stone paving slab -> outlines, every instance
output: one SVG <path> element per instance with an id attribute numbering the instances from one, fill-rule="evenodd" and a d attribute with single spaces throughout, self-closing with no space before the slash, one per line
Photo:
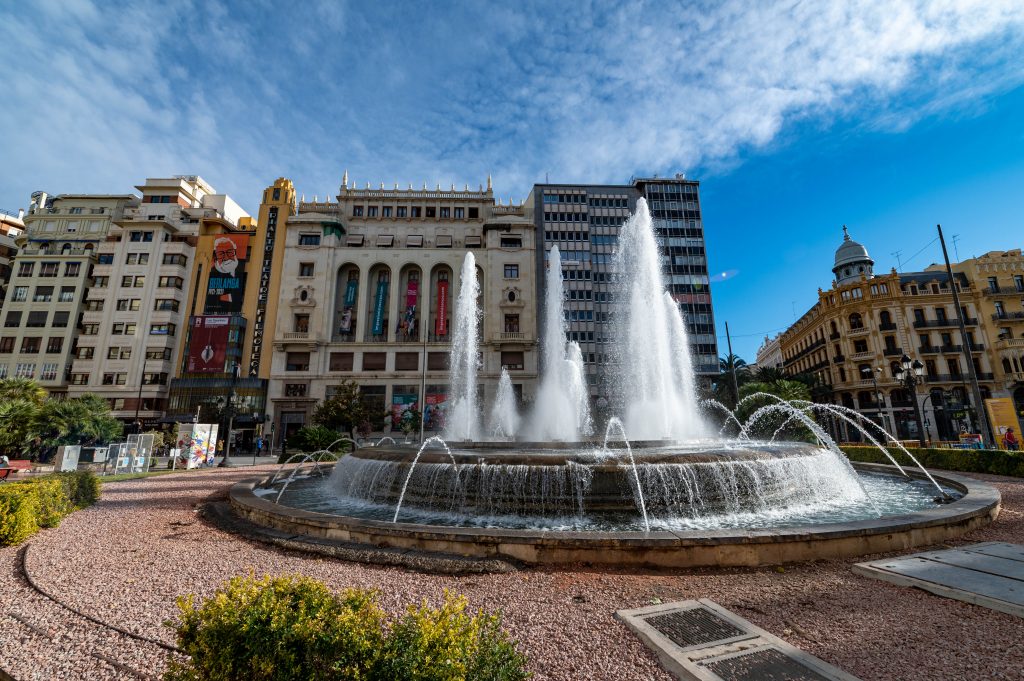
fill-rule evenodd
<path id="1" fill-rule="evenodd" d="M 855 677 L 795 647 L 709 600 L 701 599 L 660 604 L 643 608 L 617 611 L 616 615 L 656 653 L 664 668 L 679 679 L 695 681 L 858 681 Z"/>
<path id="2" fill-rule="evenodd" d="M 938 595 L 989 608 L 1024 618 L 1024 545 L 999 542 L 988 542 L 949 550 L 925 552 L 908 556 L 854 564 L 853 571 L 861 575 L 903 586 L 917 587 Z"/>

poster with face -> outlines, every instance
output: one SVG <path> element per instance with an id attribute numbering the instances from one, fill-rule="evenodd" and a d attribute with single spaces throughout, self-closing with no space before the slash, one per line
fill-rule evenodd
<path id="1" fill-rule="evenodd" d="M 205 310 L 206 314 L 229 313 L 236 313 L 241 311 L 244 293 L 245 277 L 245 261 L 249 238 L 249 234 L 222 234 L 214 238 L 210 275 L 208 283 Z"/>

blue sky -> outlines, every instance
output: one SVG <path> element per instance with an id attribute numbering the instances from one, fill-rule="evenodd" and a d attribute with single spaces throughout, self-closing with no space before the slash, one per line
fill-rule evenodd
<path id="1" fill-rule="evenodd" d="M 0 53 L 0 82 L 5 83 L 0 130 L 4 153 L 0 208 L 24 208 L 32 191 L 124 193 L 148 176 L 196 173 L 255 212 L 261 189 L 281 174 L 292 178 L 307 197 L 335 192 L 345 168 L 356 182 L 479 185 L 491 173 L 497 194 L 521 200 L 536 181 L 623 182 L 633 175 L 685 173 L 701 180 L 711 266 L 738 272 L 712 288 L 719 323 L 729 319 L 739 353 L 751 359 L 764 333 L 784 327 L 814 302 L 817 288 L 831 283 L 830 261 L 845 222 L 884 270 L 929 244 L 938 221 L 956 235 L 961 257 L 1020 245 L 1024 156 L 1024 3 L 1017 1 L 698 3 L 445 3 L 237 2 L 117 3 L 66 0 L 0 4 L 5 46 Z M 934 244 L 905 266 L 912 269 L 940 259 Z"/>

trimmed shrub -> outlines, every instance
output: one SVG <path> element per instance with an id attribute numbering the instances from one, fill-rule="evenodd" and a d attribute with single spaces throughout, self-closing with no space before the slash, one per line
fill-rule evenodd
<path id="1" fill-rule="evenodd" d="M 37 520 L 38 501 L 36 494 L 28 492 L 26 486 L 19 484 L 5 484 L 0 486 L 0 546 L 13 546 L 21 543 L 39 531 L 39 524 Z"/>
<path id="2" fill-rule="evenodd" d="M 467 612 L 468 600 L 463 596 L 453 596 L 446 590 L 443 604 L 437 609 L 430 608 L 425 601 L 420 607 L 410 606 L 405 616 L 394 624 L 371 678 L 375 681 L 398 679 L 410 681 L 516 681 L 528 678 L 526 660 L 501 628 L 499 615 L 480 613 L 472 614 Z"/>
<path id="3" fill-rule="evenodd" d="M 72 473 L 58 473 L 17 482 L 0 484 L 0 546 L 9 546 L 21 543 L 44 527 L 57 527 L 63 518 L 75 510 L 91 505 L 98 500 L 100 492 L 100 480 L 88 470 Z"/>
<path id="4" fill-rule="evenodd" d="M 376 592 L 349 589 L 337 596 L 319 581 L 297 576 L 257 579 L 251 577 L 235 577 L 198 606 L 192 596 L 178 598 L 179 621 L 166 623 L 175 628 L 179 647 L 191 657 L 186 663 L 171 659 L 163 681 L 223 681 L 295 679 L 360 681 L 518 681 L 528 678 L 526 659 L 501 628 L 498 615 L 467 612 L 467 599 L 445 593 L 445 601 L 437 610 L 426 605 L 410 607 L 404 617 L 390 624 L 377 603 Z"/>
<path id="5" fill-rule="evenodd" d="M 1016 477 L 1024 477 L 1024 453 L 1000 450 L 957 449 L 947 448 L 912 448 L 908 450 L 928 469 L 933 468 L 954 471 L 984 473 Z M 843 446 L 842 451 L 853 461 L 888 464 L 892 463 L 878 448 L 861 446 Z M 887 449 L 900 464 L 907 466 L 914 464 L 899 448 L 889 447 Z"/>
<path id="6" fill-rule="evenodd" d="M 251 680 L 362 680 L 367 678 L 383 639 L 384 614 L 375 603 L 375 593 L 349 590 L 336 597 L 324 584 L 308 578 L 287 576 L 261 579 L 235 577 L 198 607 L 191 596 L 178 598 L 179 622 L 176 626 L 178 644 L 192 659 L 186 663 L 173 663 L 163 678 L 168 681 L 190 681 L 202 679 L 212 681 Z"/>

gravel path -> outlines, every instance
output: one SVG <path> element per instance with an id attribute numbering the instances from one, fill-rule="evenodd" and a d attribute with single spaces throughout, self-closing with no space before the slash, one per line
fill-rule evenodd
<path id="1" fill-rule="evenodd" d="M 474 607 L 503 610 L 506 625 L 521 643 L 538 680 L 671 680 L 650 652 L 613 617 L 614 610 L 670 600 L 708 597 L 795 645 L 863 679 L 1024 679 L 1024 621 L 1001 613 L 854 575 L 849 565 L 864 559 L 812 563 L 761 569 L 692 570 L 679 573 L 603 570 L 583 566 L 565 569 L 529 569 L 506 574 L 459 576 L 424 575 L 395 568 L 348 563 L 274 549 L 214 529 L 196 516 L 195 504 L 225 495 L 228 483 L 253 475 L 253 469 L 207 471 L 128 481 L 106 486 L 100 504 L 66 518 L 60 527 L 34 537 L 27 555 L 27 568 L 39 586 L 70 606 L 141 635 L 173 643 L 171 632 L 162 623 L 176 614 L 175 597 L 183 593 L 209 594 L 228 575 L 300 573 L 321 579 L 338 589 L 349 586 L 380 589 L 384 609 L 397 614 L 409 603 L 426 598 L 436 603 L 445 588 L 466 594 Z M 0 611 L 0 666 L 19 679 L 130 679 L 159 674 L 168 653 L 158 646 L 129 638 L 81 618 L 31 590 L 19 573 L 19 551 L 1 549 L 0 567 L 8 576 Z M 1003 493 L 1003 511 L 994 525 L 969 535 L 968 541 L 1024 541 L 1024 480 L 978 475 Z"/>

